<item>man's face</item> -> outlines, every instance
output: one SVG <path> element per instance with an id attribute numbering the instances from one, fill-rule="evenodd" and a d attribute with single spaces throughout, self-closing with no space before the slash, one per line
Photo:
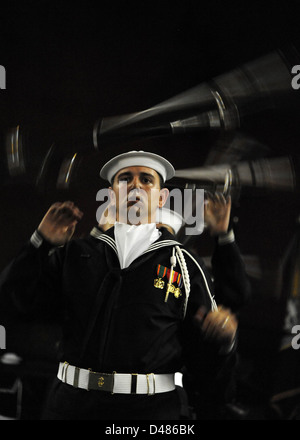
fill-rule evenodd
<path id="1" fill-rule="evenodd" d="M 166 188 L 161 189 L 159 176 L 157 172 L 151 168 L 140 166 L 134 166 L 121 169 L 115 176 L 112 187 L 114 200 L 116 207 L 116 215 L 117 221 L 132 224 L 139 224 L 155 222 L 156 218 L 156 211 L 158 207 L 162 207 L 166 202 L 169 192 Z"/>

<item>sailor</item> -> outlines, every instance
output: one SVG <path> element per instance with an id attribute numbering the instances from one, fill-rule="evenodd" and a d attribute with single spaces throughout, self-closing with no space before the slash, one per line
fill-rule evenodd
<path id="1" fill-rule="evenodd" d="M 112 202 L 116 213 L 116 221 L 105 232 L 97 225 L 86 238 L 73 238 L 74 231 L 83 214 L 73 202 L 57 202 L 51 206 L 27 244 L 0 277 L 0 295 L 11 295 L 16 307 L 24 313 L 52 316 L 61 323 L 63 335 L 57 376 L 45 408 L 44 419 L 84 419 L 175 420 L 180 418 L 180 403 L 174 382 L 174 374 L 184 366 L 194 375 L 196 387 L 204 389 L 233 364 L 237 327 L 237 320 L 230 310 L 216 304 L 211 280 L 202 262 L 185 249 L 166 228 L 157 229 L 155 212 L 165 205 L 169 192 L 164 186 L 165 181 L 174 176 L 174 167 L 164 158 L 156 154 L 140 151 L 131 151 L 115 157 L 102 167 L 100 175 L 109 182 Z"/>

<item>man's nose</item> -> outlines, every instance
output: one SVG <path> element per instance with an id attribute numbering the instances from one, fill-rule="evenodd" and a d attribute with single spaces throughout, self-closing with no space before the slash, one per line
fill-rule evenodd
<path id="1" fill-rule="evenodd" d="M 141 188 L 141 182 L 139 176 L 134 176 L 130 183 L 130 188 L 133 189 L 137 189 Z"/>

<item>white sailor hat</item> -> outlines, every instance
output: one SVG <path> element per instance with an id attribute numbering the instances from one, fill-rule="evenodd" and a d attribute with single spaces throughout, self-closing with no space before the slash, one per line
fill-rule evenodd
<path id="1" fill-rule="evenodd" d="M 164 224 L 170 226 L 173 230 L 176 235 L 184 223 L 184 220 L 182 216 L 178 213 L 174 211 L 167 208 L 158 208 L 156 212 L 156 223 L 159 223 Z"/>
<path id="2" fill-rule="evenodd" d="M 101 178 L 108 180 L 111 184 L 112 179 L 118 171 L 124 168 L 134 166 L 142 166 L 150 168 L 154 170 L 161 175 L 164 182 L 172 178 L 175 174 L 175 170 L 171 163 L 161 156 L 154 153 L 141 151 L 130 151 L 125 153 L 124 153 L 117 156 L 108 161 L 102 168 L 100 172 Z"/>

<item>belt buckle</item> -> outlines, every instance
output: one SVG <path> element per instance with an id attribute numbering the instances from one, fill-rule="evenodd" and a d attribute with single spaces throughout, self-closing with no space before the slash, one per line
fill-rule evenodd
<path id="1" fill-rule="evenodd" d="M 105 391 L 109 392 L 113 394 L 114 386 L 114 378 L 115 372 L 112 373 L 114 374 L 101 373 L 97 373 L 90 370 L 89 373 L 88 390 L 92 390 L 90 389 L 96 390 Z"/>

